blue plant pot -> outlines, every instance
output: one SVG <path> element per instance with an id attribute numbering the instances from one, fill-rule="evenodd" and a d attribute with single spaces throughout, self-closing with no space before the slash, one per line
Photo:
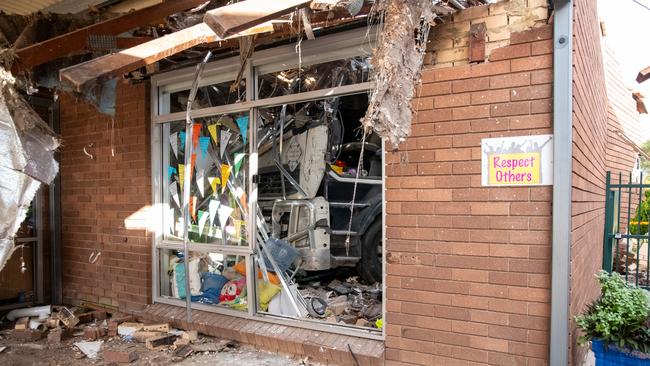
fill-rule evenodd
<path id="1" fill-rule="evenodd" d="M 596 366 L 638 366 L 642 365 L 646 366 L 650 366 L 650 354 L 645 354 L 637 351 L 623 350 L 613 345 L 605 346 L 603 341 L 594 338 L 592 341 L 592 351 L 594 352 L 596 361 Z"/>

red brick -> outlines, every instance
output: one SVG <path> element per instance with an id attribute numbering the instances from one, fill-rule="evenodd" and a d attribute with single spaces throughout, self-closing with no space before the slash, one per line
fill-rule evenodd
<path id="1" fill-rule="evenodd" d="M 506 102 L 510 101 L 510 92 L 506 89 L 501 89 L 497 90 L 488 90 L 476 92 L 472 93 L 471 98 L 471 102 L 473 105 L 486 104 Z"/>
<path id="2" fill-rule="evenodd" d="M 531 81 L 531 72 L 521 72 L 519 73 L 513 73 L 495 76 L 490 77 L 490 89 L 510 88 L 514 87 L 530 85 Z"/>
<path id="3" fill-rule="evenodd" d="M 551 54 L 547 54 L 545 55 L 541 55 L 524 58 L 520 59 L 512 60 L 511 63 L 512 72 L 526 71 L 533 70 L 537 70 L 547 68 L 551 68 L 553 63 L 553 58 Z"/>
<path id="4" fill-rule="evenodd" d="M 490 117 L 490 111 L 489 106 L 471 106 L 465 107 L 454 108 L 452 114 L 452 120 L 463 120 L 472 119 L 485 118 Z"/>
<path id="5" fill-rule="evenodd" d="M 103 358 L 106 362 L 123 363 L 130 363 L 138 359 L 138 353 L 134 350 L 124 349 L 106 349 L 102 351 Z"/>
<path id="6" fill-rule="evenodd" d="M 553 31 L 552 26 L 549 25 L 524 31 L 512 33 L 510 37 L 510 43 L 515 44 L 533 42 L 543 40 L 548 40 L 552 38 Z"/>
<path id="7" fill-rule="evenodd" d="M 453 93 L 459 93 L 475 91 L 482 90 L 486 90 L 490 88 L 490 77 L 483 77 L 481 78 L 475 78 L 464 80 L 454 80 L 452 83 L 452 89 Z"/>
<path id="8" fill-rule="evenodd" d="M 525 115 L 530 114 L 531 108 L 530 102 L 513 102 L 509 103 L 494 104 L 490 106 L 490 116 L 493 117 L 514 116 L 517 115 Z"/>
<path id="9" fill-rule="evenodd" d="M 434 98 L 434 108 L 447 108 L 454 107 L 465 106 L 470 104 L 470 94 L 450 94 L 446 95 L 438 96 Z"/>
<path id="10" fill-rule="evenodd" d="M 490 60 L 492 61 L 518 58 L 530 56 L 531 52 L 531 46 L 528 42 L 523 44 L 519 44 L 507 46 L 493 50 L 490 56 Z"/>

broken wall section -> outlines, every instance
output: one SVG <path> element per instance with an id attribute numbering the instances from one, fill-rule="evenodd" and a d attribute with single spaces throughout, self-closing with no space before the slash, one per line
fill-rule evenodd
<path id="1" fill-rule="evenodd" d="M 116 98 L 116 111 L 113 134 L 111 131 L 111 118 L 98 112 L 92 105 L 78 101 L 69 94 L 61 94 L 60 107 L 61 133 L 65 143 L 61 153 L 61 177 L 63 268 L 63 295 L 65 303 L 76 304 L 87 302 L 118 308 L 123 311 L 138 309 L 151 302 L 151 234 L 148 229 L 151 200 L 150 119 L 148 84 L 129 85 L 118 82 Z M 89 261 L 91 254 L 102 252 L 94 264 Z M 93 159 L 83 153 L 84 146 Z"/>
<path id="2" fill-rule="evenodd" d="M 452 20 L 432 28 L 424 61 L 424 68 L 434 67 L 439 68 L 465 65 L 469 64 L 469 53 L 470 27 L 475 24 L 485 23 L 487 30 L 485 40 L 485 54 L 486 60 L 499 59 L 504 52 L 518 52 L 519 57 L 528 56 L 531 52 L 525 53 L 525 47 L 517 46 L 501 49 L 511 44 L 510 37 L 511 33 L 543 26 L 547 23 L 548 15 L 547 0 L 509 0 L 487 5 L 473 7 L 454 13 Z"/>

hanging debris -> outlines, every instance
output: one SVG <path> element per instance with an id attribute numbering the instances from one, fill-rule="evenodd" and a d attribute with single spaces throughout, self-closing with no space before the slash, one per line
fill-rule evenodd
<path id="1" fill-rule="evenodd" d="M 374 73 L 373 79 L 376 83 L 375 89 L 371 90 L 369 107 L 362 122 L 365 128 L 371 128 L 381 136 L 389 141 L 394 149 L 410 134 L 410 128 L 413 111 L 411 107 L 411 101 L 415 91 L 414 86 L 419 83 L 420 76 L 429 28 L 433 23 L 435 16 L 430 0 L 383 0 L 375 4 L 373 12 L 383 18 L 383 29 L 379 36 L 378 46 L 374 51 L 372 61 Z"/>
<path id="2" fill-rule="evenodd" d="M 31 202 L 41 183 L 49 184 L 55 177 L 58 171 L 58 165 L 53 157 L 54 151 L 59 145 L 59 141 L 47 125 L 15 90 L 15 79 L 5 70 L 0 67 L 0 144 L 5 147 L 0 152 L 0 205 L 0 269 L 1 271 L 14 249 L 14 236 L 22 222 L 25 218 Z"/>

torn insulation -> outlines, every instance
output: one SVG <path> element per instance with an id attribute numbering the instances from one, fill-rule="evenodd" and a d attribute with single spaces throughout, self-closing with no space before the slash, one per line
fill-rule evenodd
<path id="1" fill-rule="evenodd" d="M 369 107 L 362 122 L 365 129 L 371 128 L 379 135 L 389 141 L 394 150 L 410 133 L 413 111 L 411 103 L 415 90 L 414 86 L 419 83 L 429 28 L 433 23 L 435 16 L 430 0 L 384 0 L 375 4 L 373 11 L 379 14 L 383 19 L 383 29 L 378 37 L 377 47 L 374 51 L 372 60 L 373 70 L 371 77 L 375 82 L 375 86 L 370 95 Z"/>
<path id="2" fill-rule="evenodd" d="M 58 164 L 54 159 L 53 155 L 60 142 L 47 125 L 15 90 L 15 79 L 5 69 L 0 69 L 0 145 L 7 147 L 0 152 L 0 206 L 0 271 L 14 250 L 14 236 L 27 215 L 30 205 L 41 183 L 49 184 L 54 179 L 58 172 Z"/>

